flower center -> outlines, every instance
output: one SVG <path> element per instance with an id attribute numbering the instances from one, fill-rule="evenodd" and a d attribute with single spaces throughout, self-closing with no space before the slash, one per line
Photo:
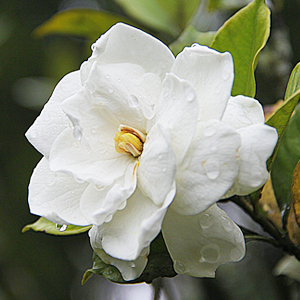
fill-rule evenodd
<path id="1" fill-rule="evenodd" d="M 132 127 L 124 125 L 120 125 L 119 128 L 119 132 L 116 132 L 114 139 L 115 141 L 115 148 L 118 153 L 129 153 L 135 157 L 137 157 L 141 155 L 143 149 L 143 145 L 145 141 L 145 135 L 141 132 L 139 130 L 135 129 Z"/>

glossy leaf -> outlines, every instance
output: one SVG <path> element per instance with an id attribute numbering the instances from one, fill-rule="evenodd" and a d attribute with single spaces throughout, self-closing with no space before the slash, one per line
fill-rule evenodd
<path id="1" fill-rule="evenodd" d="M 130 281 L 126 281 L 122 278 L 121 274 L 117 268 L 111 265 L 105 263 L 94 253 L 93 261 L 94 260 L 93 268 L 86 271 L 84 275 L 82 281 L 82 285 L 94 274 L 103 276 L 109 280 L 118 283 L 128 283 L 128 284 L 145 282 L 150 283 L 156 278 L 161 277 L 173 277 L 178 274 L 174 270 L 173 266 L 173 262 L 168 252 L 161 234 L 159 234 L 155 240 L 151 243 L 150 252 L 148 258 L 148 262 L 146 267 L 142 274 L 137 279 Z"/>
<path id="2" fill-rule="evenodd" d="M 89 230 L 92 226 L 83 226 L 67 225 L 69 226 L 63 225 L 57 225 L 42 217 L 35 222 L 36 223 L 26 225 L 22 230 L 23 233 L 30 230 L 43 232 L 54 235 L 73 235 L 85 232 Z"/>
<path id="3" fill-rule="evenodd" d="M 239 11 L 224 24 L 218 31 L 211 45 L 211 47 L 221 52 L 227 51 L 231 53 L 234 61 L 235 77 L 232 92 L 233 96 L 241 94 L 246 96 L 255 97 L 256 87 L 254 73 L 258 60 L 259 54 L 263 47 L 264 47 L 269 36 L 270 28 L 270 12 L 264 0 L 256 0 L 251 3 Z"/>
<path id="4" fill-rule="evenodd" d="M 41 37 L 54 34 L 58 34 L 76 36 L 85 38 L 93 40 L 97 39 L 101 34 L 105 32 L 113 25 L 118 22 L 123 22 L 129 24 L 133 23 L 123 17 L 118 16 L 107 12 L 89 9 L 70 9 L 58 13 L 53 16 L 48 20 L 34 30 L 33 34 L 37 37 Z"/>
<path id="5" fill-rule="evenodd" d="M 298 63 L 294 68 L 290 76 L 289 81 L 287 86 L 285 95 L 285 99 L 289 98 L 296 92 L 300 90 L 300 63 Z"/>
<path id="6" fill-rule="evenodd" d="M 296 110 L 289 123 L 280 142 L 276 156 L 273 162 L 271 174 L 272 182 L 275 195 L 276 199 L 285 223 L 288 211 L 292 202 L 291 188 L 292 184 L 293 173 L 296 166 L 300 158 L 300 106 Z"/>
<path id="7" fill-rule="evenodd" d="M 123 9 L 126 13 L 143 24 L 151 28 L 168 33 L 175 37 L 179 35 L 186 25 L 197 9 L 200 1 L 198 0 L 191 0 L 187 1 L 181 0 L 155 0 L 157 1 L 149 0 L 115 0 Z"/>
<path id="8" fill-rule="evenodd" d="M 291 191 L 292 195 L 294 211 L 295 212 L 296 220 L 299 226 L 300 226 L 300 161 L 298 161 L 293 174 L 292 185 Z"/>
<path id="9" fill-rule="evenodd" d="M 278 135 L 278 141 L 272 155 L 267 162 L 268 170 L 271 170 L 274 159 L 276 157 L 277 151 L 286 128 L 293 112 L 297 104 L 300 97 L 300 90 L 299 90 L 293 94 L 288 98 L 285 101 L 281 107 L 276 111 L 274 113 L 266 122 L 266 124 L 276 128 Z"/>
<path id="10" fill-rule="evenodd" d="M 287 126 L 291 116 L 297 104 L 300 97 L 300 63 L 298 63 L 292 71 L 290 76 L 286 90 L 284 101 L 282 105 L 274 112 L 265 123 L 277 129 L 278 137 L 278 142 L 272 156 L 268 161 L 268 169 L 270 170 L 279 145 L 284 132 Z"/>
<path id="11" fill-rule="evenodd" d="M 209 46 L 211 43 L 216 33 L 215 31 L 206 32 L 202 32 L 198 31 L 192 26 L 190 25 L 185 29 L 176 41 L 169 45 L 170 49 L 171 49 L 175 56 L 180 52 L 182 51 L 184 47 L 190 46 L 194 43 L 200 43 L 198 44 Z"/>

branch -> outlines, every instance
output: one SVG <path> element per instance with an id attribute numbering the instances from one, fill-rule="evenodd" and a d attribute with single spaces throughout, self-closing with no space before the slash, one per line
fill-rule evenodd
<path id="1" fill-rule="evenodd" d="M 295 256 L 300 262 L 300 249 L 295 245 L 291 241 L 287 233 L 283 231 L 275 225 L 274 225 L 272 221 L 267 218 L 261 213 L 259 209 L 255 209 L 251 202 L 250 196 L 234 196 L 228 199 L 235 203 L 240 207 L 256 222 L 261 225 L 265 232 L 271 235 L 275 240 L 273 244 L 278 247 L 282 249 L 286 252 Z"/>

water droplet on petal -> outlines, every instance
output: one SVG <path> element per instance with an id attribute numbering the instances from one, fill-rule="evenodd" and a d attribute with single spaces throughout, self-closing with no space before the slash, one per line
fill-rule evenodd
<path id="1" fill-rule="evenodd" d="M 213 225 L 214 219 L 212 215 L 208 213 L 203 213 L 205 214 L 202 214 L 199 220 L 199 225 L 200 225 L 202 229 L 206 229 L 211 227 Z"/>
<path id="2" fill-rule="evenodd" d="M 210 160 L 205 163 L 204 168 L 207 176 L 210 180 L 214 180 L 218 178 L 220 174 L 219 162 L 218 161 Z"/>
<path id="3" fill-rule="evenodd" d="M 190 102 L 194 100 L 195 98 L 195 94 L 193 90 L 189 89 L 188 88 L 186 92 L 186 96 L 185 96 L 187 101 Z"/>
<path id="4" fill-rule="evenodd" d="M 162 171 L 163 172 L 165 173 L 167 170 L 167 168 L 163 168 Z"/>
<path id="5" fill-rule="evenodd" d="M 105 76 L 108 80 L 110 77 L 110 75 L 108 74 Z"/>
<path id="6" fill-rule="evenodd" d="M 96 190 L 100 191 L 105 189 L 105 186 L 104 186 L 100 184 L 95 184 L 94 186 Z"/>
<path id="7" fill-rule="evenodd" d="M 208 137 L 210 136 L 214 136 L 212 135 L 216 134 L 217 130 L 212 124 L 207 124 L 204 129 L 204 135 Z"/>
<path id="8" fill-rule="evenodd" d="M 97 131 L 97 126 L 92 126 L 91 129 L 91 131 L 94 135 Z"/>
<path id="9" fill-rule="evenodd" d="M 180 274 L 182 274 L 186 273 L 186 269 L 185 265 L 181 262 L 179 261 L 175 261 L 174 266 L 175 271 Z"/>
<path id="10" fill-rule="evenodd" d="M 82 136 L 82 133 L 80 127 L 77 125 L 75 125 L 73 131 L 73 135 L 76 140 L 81 140 Z"/>
<path id="11" fill-rule="evenodd" d="M 130 106 L 133 107 L 137 107 L 139 105 L 139 101 L 137 97 L 133 95 L 131 95 L 128 100 Z"/>
<path id="12" fill-rule="evenodd" d="M 111 95 L 114 91 L 112 88 L 109 88 L 108 91 Z"/>
<path id="13" fill-rule="evenodd" d="M 85 182 L 85 181 L 80 179 L 76 177 L 74 177 L 74 180 L 78 183 L 80 184 Z"/>
<path id="14" fill-rule="evenodd" d="M 225 230 L 225 231 L 229 232 L 233 231 L 234 227 L 234 225 L 232 221 L 224 216 L 221 217 L 223 221 L 222 220 L 222 225 Z"/>
<path id="15" fill-rule="evenodd" d="M 237 248 L 234 248 L 230 250 L 230 258 L 232 261 L 236 261 L 240 260 L 243 256 L 243 252 L 241 251 Z"/>
<path id="16" fill-rule="evenodd" d="M 60 225 L 62 224 L 57 224 L 56 222 L 55 226 L 56 230 L 61 231 L 59 232 L 63 232 L 67 229 L 67 225 L 66 224 Z"/>
<path id="17" fill-rule="evenodd" d="M 220 256 L 220 247 L 216 244 L 208 244 L 203 247 L 200 252 L 201 256 L 200 260 L 198 261 L 202 262 L 215 263 L 219 260 Z"/>
<path id="18" fill-rule="evenodd" d="M 113 216 L 111 213 L 110 215 L 106 216 L 105 220 L 103 221 L 106 223 L 110 222 L 112 220 Z"/>

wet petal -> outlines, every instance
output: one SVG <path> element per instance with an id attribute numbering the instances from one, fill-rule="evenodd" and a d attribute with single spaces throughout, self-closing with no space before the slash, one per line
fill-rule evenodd
<path id="1" fill-rule="evenodd" d="M 103 66 L 95 64 L 92 67 L 88 78 L 84 85 L 90 94 L 90 98 L 93 103 L 99 106 L 103 105 L 113 114 L 118 123 L 129 125 L 141 131 L 145 131 L 147 118 L 148 117 L 152 116 L 153 105 L 156 103 L 160 92 L 160 80 L 156 80 L 154 73 L 151 81 L 150 82 L 143 70 L 138 66 L 128 64 L 124 64 L 114 65 L 107 65 Z M 143 81 L 147 78 L 148 82 Z"/>
<path id="2" fill-rule="evenodd" d="M 227 52 L 221 53 L 207 47 L 195 44 L 191 47 L 186 47 L 177 57 L 171 71 L 180 77 L 191 82 L 196 93 L 199 104 L 199 114 L 198 118 L 201 122 L 213 119 L 221 119 L 225 110 L 229 98 L 230 98 L 234 75 L 233 72 L 233 63 L 231 55 Z"/>
<path id="3" fill-rule="evenodd" d="M 109 222 L 112 218 L 113 214 L 120 210 L 124 209 L 126 205 L 126 200 L 131 196 L 134 191 L 136 187 L 136 174 L 137 162 L 133 162 L 128 166 L 124 176 L 114 181 L 112 185 L 108 186 L 100 186 L 96 184 L 91 183 L 86 189 L 82 196 L 81 203 L 81 209 L 84 214 L 91 224 L 101 225 L 105 222 Z"/>
<path id="4" fill-rule="evenodd" d="M 62 110 L 60 106 L 61 102 L 74 94 L 81 88 L 80 73 L 78 70 L 67 75 L 59 82 L 54 90 L 52 95 L 48 102 L 45 105 L 40 115 L 26 133 L 26 137 L 35 148 L 44 155 L 48 156 L 52 145 L 57 136 L 67 127 L 69 126 L 70 122 Z"/>
<path id="5" fill-rule="evenodd" d="M 49 163 L 47 158 L 43 158 L 36 167 L 31 178 L 29 186 L 29 202 L 31 213 L 42 216 L 55 223 L 63 224 L 88 225 L 90 224 L 80 210 L 80 200 L 83 193 L 87 186 L 87 183 L 76 181 L 73 176 L 59 172 L 53 172 L 49 170 Z"/>
<path id="6" fill-rule="evenodd" d="M 239 134 L 229 126 L 217 120 L 212 120 L 205 123 L 200 123 L 195 134 L 197 138 L 193 141 L 189 150 L 181 165 L 179 167 L 176 176 L 177 193 L 171 207 L 178 213 L 185 214 L 197 214 L 205 210 L 221 198 L 225 193 L 233 184 L 239 170 L 238 157 L 237 153 L 241 143 Z"/>
<path id="7" fill-rule="evenodd" d="M 136 260 L 140 255 L 143 249 L 149 246 L 151 242 L 161 230 L 161 225 L 169 204 L 171 203 L 175 193 L 175 185 L 167 196 L 162 206 L 159 207 L 153 204 L 151 200 L 143 195 L 139 189 L 137 188 L 134 194 L 128 199 L 126 208 L 116 213 L 111 221 L 102 225 L 97 229 L 101 232 L 102 240 L 102 246 L 106 253 L 116 258 L 124 260 Z"/>
<path id="8" fill-rule="evenodd" d="M 126 63 L 135 64 L 141 66 L 147 73 L 150 72 L 160 76 L 162 80 L 165 75 L 170 69 L 174 61 L 174 57 L 170 49 L 159 40 L 140 30 L 130 26 L 120 23 L 115 25 L 97 40 L 92 47 L 93 53 L 89 61 L 82 65 L 81 70 L 83 79 L 83 83 L 86 79 L 91 65 L 96 60 L 97 64 Z"/>
<path id="9" fill-rule="evenodd" d="M 99 140 L 99 148 L 88 147 L 84 144 L 82 145 L 81 140 L 78 140 L 74 137 L 72 128 L 66 128 L 55 141 L 52 147 L 50 155 L 49 163 L 51 171 L 62 171 L 70 173 L 82 180 L 105 186 L 109 186 L 118 178 L 123 176 L 129 164 L 135 160 L 132 155 L 120 154 L 115 151 L 112 138 L 112 145 L 102 144 Z"/>
<path id="10" fill-rule="evenodd" d="M 237 129 L 255 124 L 264 123 L 264 115 L 262 107 L 260 103 L 256 100 L 245 96 L 240 95 L 235 97 L 230 97 L 229 101 L 222 119 L 222 121 L 236 129 Z"/>
<path id="11" fill-rule="evenodd" d="M 238 177 L 234 187 L 233 188 L 234 194 L 241 195 L 246 195 L 253 192 L 267 182 L 269 175 L 266 166 L 266 162 L 272 153 L 277 141 L 277 132 L 275 128 L 262 124 L 256 124 L 251 126 L 245 127 L 238 130 L 242 140 L 242 145 L 239 150 L 240 160 L 240 169 Z"/>
<path id="12" fill-rule="evenodd" d="M 109 255 L 102 249 L 101 240 L 101 233 L 98 233 L 97 226 L 93 226 L 89 232 L 90 240 L 92 247 L 98 256 L 107 264 L 113 265 L 118 268 L 121 273 L 123 278 L 127 281 L 132 280 L 137 278 L 141 275 L 147 264 L 148 260 L 147 258 L 149 253 L 149 247 L 143 249 L 140 256 L 136 260 L 132 260 L 128 261 L 117 259 Z"/>
<path id="13" fill-rule="evenodd" d="M 189 216 L 185 216 L 176 213 L 170 208 L 164 219 L 162 232 L 168 249 L 174 263 L 175 271 L 180 274 L 185 274 L 198 277 L 214 277 L 216 269 L 222 264 L 227 262 L 238 261 L 243 258 L 245 251 L 245 244 L 243 234 L 237 225 L 229 218 L 225 212 L 215 205 L 204 212 L 197 215 Z"/>
<path id="14" fill-rule="evenodd" d="M 140 190 L 145 196 L 150 198 L 156 205 L 161 205 L 172 188 L 174 181 L 176 170 L 176 159 L 173 150 L 172 150 L 170 138 L 168 130 L 157 123 L 152 129 L 148 135 L 144 147 L 143 152 L 140 158 L 140 164 L 138 170 L 138 185 Z"/>
<path id="15" fill-rule="evenodd" d="M 170 130 L 172 147 L 176 155 L 177 163 L 180 164 L 188 149 L 193 138 L 197 126 L 198 108 L 198 103 L 195 92 L 189 82 L 185 81 L 171 73 L 166 75 L 166 77 L 163 83 L 163 87 L 159 102 L 157 106 L 157 110 L 155 120 L 157 123 L 161 123 Z"/>

